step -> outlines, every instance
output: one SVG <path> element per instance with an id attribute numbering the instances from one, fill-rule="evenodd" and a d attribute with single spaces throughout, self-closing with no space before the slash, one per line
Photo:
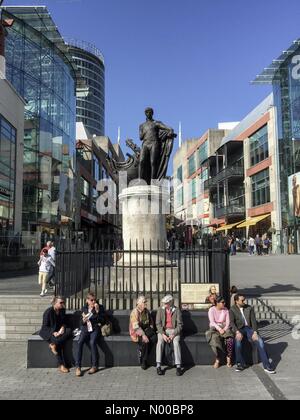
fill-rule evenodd
<path id="1" fill-rule="evenodd" d="M 44 312 L 50 305 L 6 305 L 0 305 L 0 312 L 16 312 L 20 311 L 29 312 L 39 312 L 37 311 Z"/>
<path id="2" fill-rule="evenodd" d="M 6 326 L 7 325 L 30 325 L 41 326 L 42 323 L 41 318 L 13 318 L 5 317 Z"/>
<path id="3" fill-rule="evenodd" d="M 39 328 L 40 330 L 40 325 L 6 325 L 5 330 L 7 334 L 17 333 L 24 334 L 31 334 L 35 333 Z"/>
<path id="4" fill-rule="evenodd" d="M 7 333 L 6 336 L 5 340 L 1 339 L 0 338 L 0 343 L 3 342 L 8 342 L 12 341 L 17 342 L 21 342 L 28 341 L 28 339 L 31 335 L 32 334 L 24 333 Z"/>

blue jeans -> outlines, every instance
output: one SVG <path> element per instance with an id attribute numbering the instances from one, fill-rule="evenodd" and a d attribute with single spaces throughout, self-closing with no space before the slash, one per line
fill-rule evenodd
<path id="1" fill-rule="evenodd" d="M 258 349 L 261 361 L 262 361 L 264 368 L 271 368 L 270 362 L 266 352 L 265 347 L 263 340 L 259 337 L 258 341 L 254 341 L 253 342 L 252 337 L 254 333 L 254 330 L 249 327 L 245 327 L 239 330 L 244 337 L 246 336 L 249 342 L 253 343 L 254 346 Z M 242 341 L 240 341 L 236 340 L 236 345 L 235 349 L 236 355 L 236 363 L 244 366 L 245 362 L 242 353 Z"/>
<path id="2" fill-rule="evenodd" d="M 100 335 L 100 330 L 98 327 L 97 329 L 90 333 L 86 330 L 82 330 L 81 333 L 79 340 L 78 346 L 78 350 L 76 362 L 76 366 L 77 368 L 81 368 L 83 349 L 84 345 L 88 340 L 89 342 L 91 351 L 92 367 L 94 368 L 98 368 L 98 355 L 97 342 L 98 338 Z"/>

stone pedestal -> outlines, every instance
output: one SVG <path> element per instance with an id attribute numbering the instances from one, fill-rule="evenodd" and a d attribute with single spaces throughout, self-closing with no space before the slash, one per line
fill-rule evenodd
<path id="1" fill-rule="evenodd" d="M 125 265 L 137 265 L 149 264 L 151 259 L 154 264 L 167 265 L 162 252 L 166 249 L 166 243 L 167 239 L 166 232 L 166 217 L 165 215 L 168 204 L 169 195 L 167 190 L 157 186 L 142 185 L 127 188 L 123 190 L 119 197 L 120 203 L 122 207 L 123 227 L 123 240 L 125 253 L 124 260 Z M 150 250 L 154 251 L 150 256 Z M 123 260 L 119 262 L 123 264 Z"/>

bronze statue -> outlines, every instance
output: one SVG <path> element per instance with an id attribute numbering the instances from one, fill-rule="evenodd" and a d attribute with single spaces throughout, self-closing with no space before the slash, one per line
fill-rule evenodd
<path id="1" fill-rule="evenodd" d="M 177 137 L 173 129 L 160 122 L 153 119 L 153 115 L 154 113 L 152 108 L 146 108 L 145 113 L 147 118 L 146 122 L 140 125 L 140 138 L 143 143 L 141 149 L 131 140 L 126 141 L 127 146 L 133 150 L 134 155 L 127 154 L 128 158 L 126 162 L 119 162 L 107 156 L 107 161 L 115 175 L 122 171 L 127 173 L 127 178 L 128 182 L 139 179 L 143 179 L 149 185 L 151 184 L 151 180 L 161 180 L 166 177 L 169 160 L 172 152 L 174 138 Z"/>
<path id="2" fill-rule="evenodd" d="M 173 141 L 177 136 L 174 132 L 174 130 L 161 122 L 153 119 L 154 112 L 152 108 L 146 108 L 145 112 L 146 118 L 146 122 L 140 125 L 140 139 L 143 143 L 139 163 L 139 178 L 144 180 L 150 185 L 152 180 L 156 179 L 160 180 L 166 176 L 167 169 L 169 158 L 171 154 L 173 146 Z"/>

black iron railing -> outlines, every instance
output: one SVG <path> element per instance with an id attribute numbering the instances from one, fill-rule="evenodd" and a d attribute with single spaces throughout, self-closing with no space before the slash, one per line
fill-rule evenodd
<path id="1" fill-rule="evenodd" d="M 228 300 L 230 283 L 229 276 L 229 257 L 227 251 L 217 242 L 211 242 L 210 246 L 192 247 L 181 249 L 161 249 L 161 244 L 150 244 L 146 249 L 145 244 L 132 243 L 129 250 L 121 250 L 108 243 L 96 250 L 87 249 L 84 244 L 63 244 L 57 249 L 56 264 L 56 293 L 65 297 L 68 301 L 68 309 L 79 309 L 89 291 L 94 292 L 101 303 L 110 310 L 129 310 L 134 308 L 139 295 L 146 295 L 149 300 L 149 308 L 157 307 L 164 295 L 171 293 L 175 298 L 177 304 L 181 304 L 181 283 L 197 283 L 201 284 L 218 283 L 222 295 Z"/>

